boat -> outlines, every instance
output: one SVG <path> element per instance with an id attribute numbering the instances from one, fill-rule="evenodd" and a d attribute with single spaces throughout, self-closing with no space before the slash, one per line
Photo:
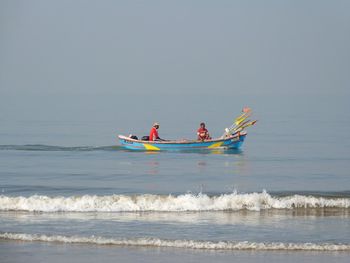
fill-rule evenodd
<path id="1" fill-rule="evenodd" d="M 244 107 L 242 111 L 243 113 L 235 119 L 233 124 L 229 128 L 225 128 L 225 133 L 220 137 L 215 139 L 203 140 L 185 140 L 187 139 L 179 140 L 161 140 L 157 141 L 139 140 L 136 136 L 132 135 L 126 136 L 122 135 L 118 135 L 119 142 L 124 148 L 132 150 L 160 151 L 163 150 L 196 150 L 207 149 L 211 150 L 220 149 L 239 149 L 242 145 L 247 135 L 247 133 L 244 129 L 255 124 L 257 120 L 252 121 L 247 119 L 251 116 L 251 109 L 248 107 Z"/>
<path id="2" fill-rule="evenodd" d="M 239 149 L 242 145 L 244 141 L 247 134 L 246 132 L 241 132 L 228 137 L 209 140 L 202 141 L 190 140 L 178 140 L 156 141 L 147 141 L 135 139 L 122 135 L 118 135 L 119 141 L 122 146 L 127 149 L 134 150 L 161 151 L 159 150 L 193 150 L 208 149 L 212 150 L 217 149 Z"/>

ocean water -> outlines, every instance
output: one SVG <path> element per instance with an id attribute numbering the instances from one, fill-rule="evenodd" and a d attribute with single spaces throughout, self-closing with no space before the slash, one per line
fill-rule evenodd
<path id="1" fill-rule="evenodd" d="M 218 261 L 272 262 L 306 260 L 313 262 L 347 262 L 350 251 L 350 135 L 350 126 L 346 98 L 321 98 L 309 108 L 308 99 L 291 102 L 287 99 L 279 104 L 266 105 L 262 102 L 253 106 L 258 123 L 249 129 L 247 138 L 241 150 L 200 152 L 135 152 L 120 148 L 115 137 L 119 133 L 135 133 L 139 136 L 148 131 L 146 120 L 135 119 L 135 129 L 131 131 L 132 119 L 120 115 L 116 118 L 74 120 L 65 115 L 53 121 L 49 116 L 8 118 L 3 115 L 0 131 L 0 252 L 3 262 L 37 261 L 70 262 L 76 257 L 82 262 L 93 262 L 97 260 L 131 262 L 139 261 L 156 262 L 200 261 L 205 262 Z M 196 115 L 181 119 L 187 111 L 186 106 L 169 120 L 160 114 L 161 123 L 160 136 L 165 137 L 192 138 L 196 127 L 193 120 Z M 213 136 L 219 136 L 225 125 L 229 125 L 228 112 L 217 118 L 215 112 L 207 115 L 209 129 Z M 333 106 L 325 108 L 325 101 Z M 136 112 L 131 111 L 128 116 L 135 116 Z"/>

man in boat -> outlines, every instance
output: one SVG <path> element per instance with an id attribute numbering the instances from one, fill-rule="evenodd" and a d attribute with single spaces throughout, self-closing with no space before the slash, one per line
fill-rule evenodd
<path id="1" fill-rule="evenodd" d="M 157 131 L 159 129 L 159 125 L 156 121 L 153 125 L 153 126 L 150 131 L 149 141 L 162 141 L 164 140 L 160 138 Z"/>
<path id="2" fill-rule="evenodd" d="M 197 139 L 201 141 L 208 140 L 212 139 L 211 138 L 208 131 L 205 127 L 205 123 L 201 122 L 203 123 L 200 123 L 200 127 L 197 131 Z"/>

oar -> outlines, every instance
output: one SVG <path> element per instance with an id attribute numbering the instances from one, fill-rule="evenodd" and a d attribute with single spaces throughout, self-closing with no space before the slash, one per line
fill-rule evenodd
<path id="1" fill-rule="evenodd" d="M 239 125 L 236 126 L 232 128 L 227 131 L 227 135 L 233 134 L 236 130 L 238 130 L 248 123 L 250 122 L 250 120 L 246 120 L 248 121 L 245 121 Z"/>
<path id="2" fill-rule="evenodd" d="M 232 127 L 228 128 L 231 129 L 235 126 L 238 126 L 239 125 L 245 120 L 249 117 L 251 116 L 252 112 L 250 108 L 248 107 L 244 107 L 242 110 L 243 113 L 234 120 L 234 124 L 230 126 Z"/>
<path id="3" fill-rule="evenodd" d="M 246 128 L 253 125 L 258 121 L 256 120 L 252 121 L 248 120 L 246 121 L 240 125 L 236 127 L 233 129 L 232 129 L 226 133 L 225 134 L 225 135 L 229 135 L 231 134 L 233 135 L 237 133 L 238 132 L 242 131 Z M 223 137 L 224 139 L 224 136 Z"/>
<path id="4" fill-rule="evenodd" d="M 230 134 L 231 131 L 238 128 L 242 123 L 243 122 L 252 114 L 250 113 L 244 113 L 242 114 L 235 119 L 233 124 L 228 128 L 225 129 L 225 133 L 221 136 L 224 137 L 229 134 Z"/>
<path id="5" fill-rule="evenodd" d="M 259 120 L 256 120 L 252 121 L 248 121 L 243 124 L 239 127 L 236 127 L 238 128 L 233 130 L 234 132 L 235 133 L 239 131 L 241 131 L 245 129 L 245 128 L 253 125 Z"/>
<path id="6" fill-rule="evenodd" d="M 240 128 L 241 126 L 249 122 L 249 119 L 247 122 L 246 119 L 251 116 L 252 112 L 250 108 L 248 107 L 244 107 L 242 110 L 243 113 L 239 116 L 235 118 L 234 122 L 229 128 L 225 128 L 225 131 L 221 138 L 223 138 L 232 133 L 232 131 L 233 131 Z"/>
<path id="7" fill-rule="evenodd" d="M 236 126 L 243 122 L 245 120 L 249 117 L 250 117 L 251 113 L 252 112 L 247 112 L 240 115 L 240 116 L 235 119 L 234 123 Z"/>

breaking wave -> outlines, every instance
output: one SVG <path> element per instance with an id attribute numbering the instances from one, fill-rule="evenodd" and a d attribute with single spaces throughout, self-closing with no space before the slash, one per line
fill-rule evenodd
<path id="1" fill-rule="evenodd" d="M 273 196 L 265 191 L 259 193 L 251 193 L 241 194 L 235 193 L 212 196 L 204 194 L 185 194 L 176 196 L 172 195 L 156 195 L 150 194 L 127 196 L 129 195 L 117 195 L 101 196 L 91 195 L 64 197 L 60 196 L 54 197 L 39 195 L 35 195 L 28 197 L 22 197 L 0 196 L 0 211 L 60 212 L 136 212 L 145 211 L 168 212 L 197 211 L 231 211 L 246 210 L 257 211 L 271 209 L 296 209 L 301 208 L 305 209 L 326 208 L 333 208 L 350 209 L 350 198 L 335 198 L 311 196 L 299 195 L 293 195 L 282 197 Z"/>
<path id="2" fill-rule="evenodd" d="M 234 241 L 222 241 L 216 242 L 208 241 L 186 240 L 171 240 L 155 238 L 136 238 L 132 239 L 122 238 L 121 239 L 115 238 L 110 238 L 94 236 L 85 237 L 75 236 L 49 235 L 16 233 L 15 233 L 0 233 L 0 239 L 6 240 L 29 241 L 54 242 L 63 243 L 91 244 L 96 245 L 136 246 L 179 248 L 194 249 L 219 250 L 257 250 L 266 251 L 270 250 L 293 251 L 350 251 L 350 244 L 320 243 L 302 243 L 262 242 Z"/>

